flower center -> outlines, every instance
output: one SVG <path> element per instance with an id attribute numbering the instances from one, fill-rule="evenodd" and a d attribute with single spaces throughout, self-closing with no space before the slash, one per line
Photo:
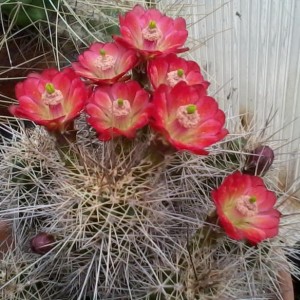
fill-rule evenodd
<path id="1" fill-rule="evenodd" d="M 184 75 L 184 70 L 180 69 L 177 69 L 179 70 L 168 72 L 167 75 L 167 81 L 170 86 L 173 87 L 179 82 L 182 81 L 186 82 L 185 73 Z"/>
<path id="2" fill-rule="evenodd" d="M 142 31 L 143 38 L 149 41 L 156 41 L 161 38 L 162 35 L 159 29 L 158 29 L 155 21 L 151 20 L 146 28 L 145 27 Z"/>
<path id="3" fill-rule="evenodd" d="M 129 101 L 121 98 L 118 99 L 113 101 L 112 103 L 112 107 L 111 112 L 113 116 L 117 117 L 121 117 L 126 116 L 130 113 L 131 109 L 131 106 Z"/>
<path id="4" fill-rule="evenodd" d="M 60 90 L 55 89 L 53 84 L 51 83 L 47 83 L 45 86 L 45 90 L 42 95 L 42 100 L 45 104 L 50 106 L 54 106 L 61 103 L 63 100 L 64 99 L 62 94 Z"/>
<path id="5" fill-rule="evenodd" d="M 103 71 L 107 70 L 111 68 L 115 65 L 116 59 L 112 56 L 107 54 L 105 50 L 103 49 L 102 48 L 99 52 L 100 54 L 99 58 L 98 56 L 95 63 L 97 68 L 98 70 L 99 68 L 102 72 Z"/>
<path id="6" fill-rule="evenodd" d="M 252 196 L 241 196 L 237 201 L 235 208 L 243 215 L 247 217 L 254 216 L 257 212 L 257 210 L 256 197 Z"/>
<path id="7" fill-rule="evenodd" d="M 185 128 L 194 128 L 198 125 L 200 121 L 200 117 L 197 111 L 197 106 L 193 104 L 188 104 L 190 105 L 180 106 L 177 110 L 176 117 L 179 123 Z"/>

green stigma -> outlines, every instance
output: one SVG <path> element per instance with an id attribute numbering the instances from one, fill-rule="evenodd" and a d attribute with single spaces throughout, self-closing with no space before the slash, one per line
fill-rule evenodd
<path id="1" fill-rule="evenodd" d="M 46 90 L 48 94 L 53 94 L 55 91 L 54 85 L 51 83 L 46 83 L 45 87 L 45 91 Z"/>
<path id="2" fill-rule="evenodd" d="M 178 77 L 182 77 L 184 74 L 184 70 L 182 69 L 178 69 L 177 72 Z"/>
<path id="3" fill-rule="evenodd" d="M 101 56 L 105 56 L 106 55 L 106 51 L 103 49 L 102 48 L 99 52 Z"/>
<path id="4" fill-rule="evenodd" d="M 188 114 L 192 114 L 196 112 L 197 108 L 197 106 L 193 104 L 191 104 L 186 107 L 186 111 Z"/>
<path id="5" fill-rule="evenodd" d="M 149 29 L 155 29 L 156 27 L 156 22 L 152 20 L 149 22 Z"/>
<path id="6" fill-rule="evenodd" d="M 251 196 L 249 199 L 250 204 L 251 203 L 255 203 L 257 200 L 255 196 Z"/>
<path id="7" fill-rule="evenodd" d="M 124 103 L 124 100 L 120 98 L 117 100 L 117 102 L 118 106 L 122 107 Z"/>

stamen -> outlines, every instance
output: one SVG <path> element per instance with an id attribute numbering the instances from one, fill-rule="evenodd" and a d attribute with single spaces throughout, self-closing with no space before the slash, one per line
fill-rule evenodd
<path id="1" fill-rule="evenodd" d="M 159 40 L 162 36 L 162 35 L 159 29 L 158 29 L 155 21 L 151 20 L 146 28 L 145 27 L 142 31 L 143 38 L 149 41 L 155 41 Z"/>
<path id="2" fill-rule="evenodd" d="M 104 71 L 109 69 L 113 67 L 114 67 L 116 60 L 113 56 L 106 54 L 105 50 L 102 49 L 100 51 L 100 56 L 97 58 L 95 62 L 97 69 L 100 69 L 100 71 Z M 102 50 L 104 51 L 102 52 L 101 52 Z"/>
<path id="3" fill-rule="evenodd" d="M 119 98 L 119 99 L 113 101 L 112 104 L 111 112 L 114 117 L 121 117 L 126 116 L 130 113 L 131 109 L 130 101 Z"/>
<path id="4" fill-rule="evenodd" d="M 244 216 L 248 217 L 253 216 L 257 213 L 257 209 L 256 198 L 252 196 L 241 196 L 237 201 L 235 208 Z"/>
<path id="5" fill-rule="evenodd" d="M 197 111 L 197 106 L 193 104 L 188 104 L 190 105 L 180 106 L 177 110 L 176 117 L 178 121 L 183 127 L 188 129 L 197 127 L 200 121 L 200 117 Z"/>
<path id="6" fill-rule="evenodd" d="M 170 86 L 173 87 L 179 82 L 182 81 L 186 82 L 186 77 L 185 79 L 184 71 L 181 69 L 176 70 L 178 71 L 172 71 L 167 73 L 167 81 Z"/>
<path id="7" fill-rule="evenodd" d="M 60 90 L 55 89 L 53 84 L 51 83 L 47 83 L 45 86 L 45 90 L 42 95 L 42 100 L 46 105 L 53 106 L 60 104 L 63 100 L 64 98 Z"/>

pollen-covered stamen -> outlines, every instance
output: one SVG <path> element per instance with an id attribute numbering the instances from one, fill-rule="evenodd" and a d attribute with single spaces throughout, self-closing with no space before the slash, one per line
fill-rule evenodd
<path id="1" fill-rule="evenodd" d="M 126 116 L 130 113 L 131 109 L 130 101 L 119 98 L 119 99 L 113 101 L 112 104 L 111 112 L 114 117 L 121 117 Z"/>
<path id="2" fill-rule="evenodd" d="M 107 54 L 105 50 L 103 49 L 102 49 L 99 51 L 100 55 L 96 60 L 95 64 L 96 64 L 97 69 L 99 69 L 102 71 L 108 70 L 109 69 L 113 67 L 114 67 L 116 60 L 113 56 Z"/>
<path id="3" fill-rule="evenodd" d="M 241 196 L 237 201 L 235 208 L 244 216 L 248 217 L 256 215 L 257 211 L 256 197 L 246 196 Z"/>
<path id="4" fill-rule="evenodd" d="M 142 31 L 143 38 L 149 41 L 156 41 L 161 38 L 162 35 L 159 29 L 158 29 L 155 21 L 151 20 L 146 28 L 145 27 Z"/>
<path id="5" fill-rule="evenodd" d="M 45 86 L 45 90 L 42 95 L 42 99 L 45 104 L 50 106 L 54 106 L 60 104 L 63 100 L 63 96 L 60 90 L 55 89 L 54 85 L 51 83 L 47 83 Z"/>
<path id="6" fill-rule="evenodd" d="M 168 72 L 167 75 L 167 81 L 170 86 L 173 87 L 179 82 L 182 81 L 186 82 L 185 74 L 183 69 L 177 69 L 179 70 Z"/>
<path id="7" fill-rule="evenodd" d="M 198 125 L 200 121 L 200 117 L 197 110 L 197 106 L 193 104 L 188 104 L 190 105 L 180 106 L 177 110 L 176 117 L 179 123 L 185 128 L 194 128 Z"/>

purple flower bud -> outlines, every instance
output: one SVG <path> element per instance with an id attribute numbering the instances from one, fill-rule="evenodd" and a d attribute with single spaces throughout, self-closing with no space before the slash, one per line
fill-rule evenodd
<path id="1" fill-rule="evenodd" d="M 259 146 L 248 154 L 248 155 L 243 171 L 244 174 L 262 176 L 268 171 L 272 164 L 274 160 L 274 153 L 272 149 L 268 146 Z"/>
<path id="2" fill-rule="evenodd" d="M 35 253 L 43 255 L 50 251 L 54 246 L 55 239 L 53 235 L 44 232 L 40 232 L 30 240 L 30 244 L 31 250 Z"/>

